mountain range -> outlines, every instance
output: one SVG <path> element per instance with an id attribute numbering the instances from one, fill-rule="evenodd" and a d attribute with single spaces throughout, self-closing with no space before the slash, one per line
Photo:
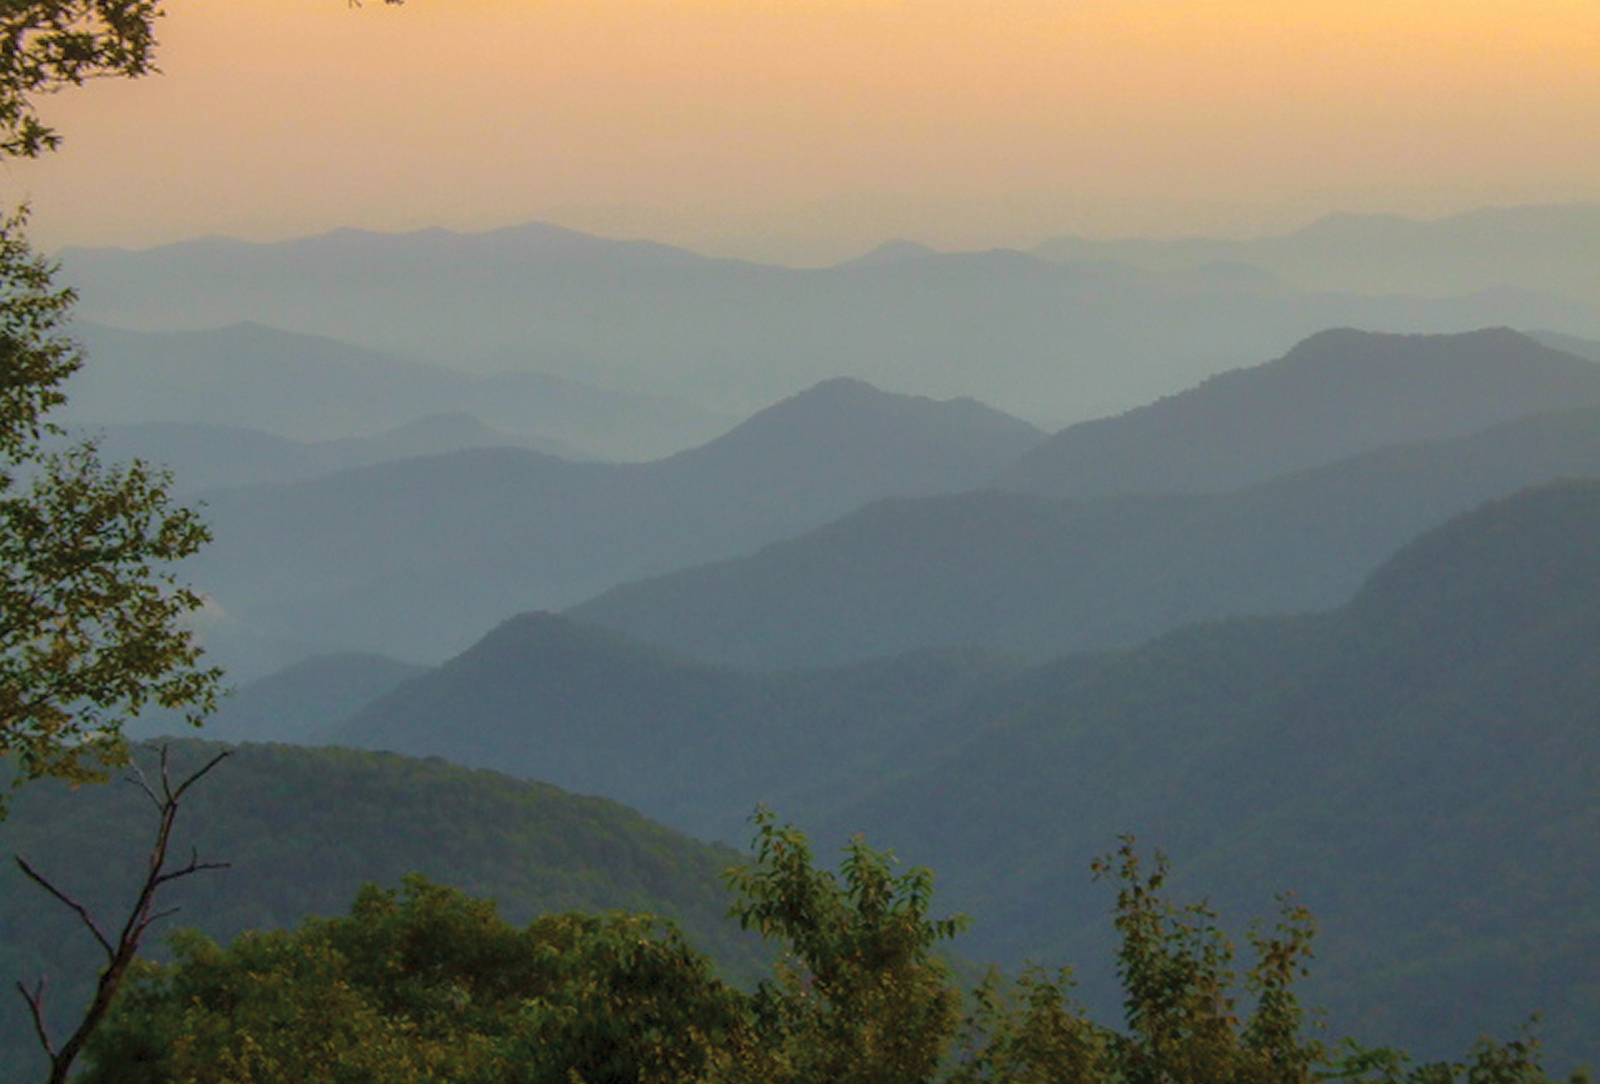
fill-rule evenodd
<path id="1" fill-rule="evenodd" d="M 996 480 L 1005 488 L 1050 495 L 1084 497 L 1139 493 L 1224 492 L 1377 448 L 1460 436 L 1526 415 L 1600 402 L 1600 365 L 1507 329 L 1486 329 L 1459 335 L 1376 335 L 1352 329 L 1335 329 L 1312 335 L 1275 361 L 1219 374 L 1184 392 L 1116 416 L 1070 426 L 1032 450 Z"/>
<path id="2" fill-rule="evenodd" d="M 1302 461 L 1333 449 L 1315 430 L 1285 450 L 1273 441 L 1236 440 L 1239 429 L 1259 434 L 1277 423 L 1251 420 L 1274 402 L 1251 385 L 1328 384 L 1325 378 L 1304 379 L 1299 366 L 1362 369 L 1375 399 L 1387 393 L 1386 370 L 1401 388 L 1416 383 L 1404 366 L 1367 368 L 1365 358 L 1393 356 L 1397 344 L 1444 370 L 1424 382 L 1476 384 L 1485 394 L 1438 395 L 1417 430 L 1450 431 L 1525 406 L 1596 399 L 1600 367 L 1567 355 L 1527 353 L 1485 381 L 1480 349 L 1498 342 L 1533 345 L 1502 333 L 1418 340 L 1341 333 L 1319 341 L 1354 347 L 1333 355 L 1309 350 L 1241 374 L 1235 389 L 1219 395 L 1212 382 L 1143 412 L 1064 430 L 1003 475 L 1098 492 L 1120 477 L 1134 494 L 1063 498 L 997 490 L 878 502 L 808 534 L 771 545 L 752 555 L 624 584 L 570 609 L 571 615 L 708 660 L 764 668 L 830 664 L 930 647 L 968 646 L 1037 659 L 1061 652 L 1129 645 L 1185 623 L 1235 615 L 1304 612 L 1339 605 L 1379 563 L 1416 534 L 1479 503 L 1556 477 L 1600 474 L 1600 406 L 1539 413 L 1447 439 L 1391 444 L 1224 492 L 1178 492 L 1208 478 L 1219 483 L 1258 477 L 1285 460 Z M 1328 399 L 1320 432 L 1361 432 L 1367 399 Z M 1119 459 L 1117 453 L 1142 435 L 1158 450 Z M 1403 427 L 1373 425 L 1372 439 L 1397 438 Z M 1286 413 L 1314 413 L 1316 407 L 1284 398 Z M 1175 421 L 1154 433 L 1150 422 L 1165 417 Z"/>
<path id="3" fill-rule="evenodd" d="M 370 436 L 299 442 L 257 429 L 190 422 L 152 422 L 122 425 L 83 427 L 78 431 L 93 438 L 104 458 L 118 463 L 136 459 L 159 464 L 172 473 L 175 494 L 185 499 L 216 489 L 305 480 L 402 459 L 485 448 L 516 447 L 578 461 L 587 457 L 560 442 L 534 437 L 521 437 L 489 427 L 466 413 L 443 413 L 423 416 L 390 430 Z"/>
<path id="4" fill-rule="evenodd" d="M 319 740 L 421 756 L 446 756 L 457 762 L 547 781 L 569 790 L 606 795 L 698 837 L 735 841 L 757 803 L 778 801 L 796 787 L 859 787 L 881 760 L 923 739 L 924 719 L 1016 667 L 972 652 L 928 652 L 828 669 L 760 675 L 697 662 L 558 615 L 528 613 L 502 624 L 461 655 L 404 681 L 314 737 Z"/>
<path id="5" fill-rule="evenodd" d="M 1051 241 L 1033 251 L 943 253 L 902 241 L 831 268 L 783 269 L 534 225 L 475 235 L 337 233 L 267 246 L 212 239 L 143 252 L 67 251 L 92 360 L 70 389 L 74 430 L 97 434 L 107 455 L 166 459 L 216 531 L 216 543 L 182 570 L 211 600 L 196 620 L 240 687 L 213 721 L 212 736 L 300 743 L 242 746 L 196 796 L 180 846 L 235 863 L 227 876 L 184 884 L 183 904 L 217 937 L 341 909 L 359 882 L 418 871 L 500 901 L 515 921 L 549 907 L 651 907 L 677 917 L 732 973 L 751 974 L 760 950 L 723 923 L 718 874 L 735 853 L 676 834 L 741 843 L 758 801 L 802 825 L 826 855 L 856 832 L 938 872 L 939 904 L 975 917 L 957 950 L 980 961 L 1073 963 L 1094 1014 L 1117 1016 L 1106 890 L 1087 871 L 1127 833 L 1171 857 L 1173 895 L 1207 901 L 1239 929 L 1287 889 L 1316 911 L 1322 930 L 1310 1000 L 1359 1037 L 1443 1055 L 1540 1012 L 1552 1063 L 1598 1060 L 1596 799 L 1600 789 L 1600 282 L 1594 261 L 1600 206 L 1495 208 L 1432 222 L 1339 215 L 1283 237 L 1237 242 Z M 138 875 L 139 793 L 123 786 L 76 793 L 25 787 L 0 841 L 104 887 Z M 26 906 L 24 886 L 0 893 L 0 961 L 14 975 L 93 973 L 68 916 Z M 184 766 L 217 746 L 179 742 Z"/>
<path id="6" fill-rule="evenodd" d="M 1032 426 L 971 401 L 942 402 L 881 392 L 859 381 L 838 379 L 776 404 L 700 448 L 644 464 L 578 463 L 515 448 L 484 449 L 398 461 L 292 484 L 215 491 L 205 496 L 216 542 L 190 567 L 192 578 L 234 620 L 265 635 L 338 650 L 368 650 L 431 663 L 463 649 L 492 625 L 521 610 L 567 606 L 617 583 L 667 569 L 736 555 L 807 530 L 882 496 L 956 492 L 978 485 L 1045 436 Z"/>
<path id="7" fill-rule="evenodd" d="M 230 742 L 325 744 L 333 727 L 409 679 L 426 672 L 429 668 L 376 654 L 351 652 L 303 658 L 254 680 L 232 684 L 225 691 L 217 709 L 204 722 L 204 736 L 210 740 Z M 193 733 L 179 713 L 149 707 L 125 727 L 130 736 L 148 738 Z"/>
<path id="8" fill-rule="evenodd" d="M 982 959 L 1083 963 L 1084 1000 L 1104 998 L 1107 900 L 1084 880 L 1088 861 L 1127 831 L 1173 855 L 1175 891 L 1210 898 L 1229 915 L 1261 914 L 1277 889 L 1297 889 L 1323 920 L 1326 960 L 1312 995 L 1368 1037 L 1443 1053 L 1542 1008 L 1553 1060 L 1593 1059 L 1594 800 L 1600 773 L 1593 722 L 1600 667 L 1600 483 L 1551 479 L 1600 475 L 1600 366 L 1570 351 L 1585 341 L 1491 330 L 1434 337 L 1339 330 L 1318 333 L 1273 361 L 1056 436 L 971 400 L 930 400 L 834 378 L 775 404 L 702 446 L 644 463 L 576 462 L 516 446 L 383 459 L 315 478 L 208 491 L 218 544 L 186 570 L 215 600 L 205 619 L 296 651 L 346 649 L 246 683 L 219 718 L 219 733 L 350 744 L 472 764 L 624 801 L 680 829 L 735 842 L 754 803 L 767 800 L 829 844 L 858 831 L 939 872 L 942 900 L 979 920 L 961 950 Z M 585 904 L 595 865 L 626 870 L 637 899 L 678 901 L 672 872 L 703 868 L 658 840 L 642 821 L 576 828 L 563 802 L 528 816 L 474 788 L 517 789 L 501 776 L 464 778 L 444 762 L 274 748 L 202 823 L 243 823 L 238 852 L 302 871 L 302 881 L 262 879 L 246 903 L 205 903 L 242 927 L 325 906 L 316 871 L 430 869 L 466 888 L 525 898 L 499 880 L 533 841 L 553 896 Z M 900 247 L 847 272 L 959 276 L 961 264 Z M 626 254 L 639 267 L 709 273 L 699 259 L 645 246 Z M 571 247 L 599 277 L 618 251 L 570 237 Z M 1002 281 L 1037 269 L 1014 254 L 990 254 Z M 594 595 L 565 614 L 517 612 Z M 1118 282 L 1161 276 L 1114 267 Z"/>
<path id="9" fill-rule="evenodd" d="M 1596 1059 L 1596 880 L 1595 797 L 1600 791 L 1600 547 L 1600 480 L 1555 483 L 1492 502 L 1420 537 L 1373 574 L 1345 607 L 1317 616 L 1226 621 L 1186 628 L 1126 652 L 1057 661 L 1011 679 L 940 723 L 969 737 L 940 749 L 910 751 L 881 772 L 882 783 L 816 819 L 829 833 L 864 830 L 895 844 L 906 861 L 932 863 L 951 898 L 984 918 L 971 939 L 999 956 L 1041 953 L 1069 960 L 1104 959 L 1098 915 L 1110 902 L 1084 886 L 1083 870 L 1123 832 L 1172 855 L 1179 898 L 1205 896 L 1226 915 L 1263 914 L 1275 892 L 1292 890 L 1319 915 L 1323 935 L 1312 1001 L 1372 1037 L 1404 1021 L 1426 1050 L 1468 1042 L 1480 1031 L 1506 1033 L 1536 1007 L 1545 1013 L 1543 1033 L 1575 1061 Z"/>
<path id="10" fill-rule="evenodd" d="M 1397 215 L 1334 213 L 1290 233 L 1247 240 L 1201 238 L 1105 240 L 1062 235 L 1033 247 L 1034 254 L 1061 261 L 1111 261 L 1157 271 L 1177 272 L 1233 265 L 1277 276 L 1306 289 L 1430 295 L 1464 293 L 1510 287 L 1538 290 L 1595 303 L 1600 301 L 1600 273 L 1591 254 L 1600 248 L 1600 203 L 1574 203 L 1481 208 L 1425 221 Z"/>
<path id="11" fill-rule="evenodd" d="M 1237 603 L 1257 612 L 1334 605 L 1390 550 L 1443 516 L 1521 485 L 1587 469 L 1580 423 L 1543 422 L 1504 463 L 1473 466 L 1498 440 L 1518 447 L 1515 433 L 1462 448 L 1452 480 L 1432 482 L 1456 452 L 1443 446 L 1393 470 L 1353 456 L 1341 470 L 1375 479 L 1369 496 L 1386 510 L 1368 512 L 1337 469 L 1205 499 L 1149 498 L 1074 505 L 979 490 L 994 485 L 1068 488 L 1173 491 L 1236 486 L 1300 465 L 1600 398 L 1600 366 L 1507 331 L 1407 337 L 1348 331 L 1319 334 L 1277 361 L 1216 379 L 1146 409 L 1070 428 L 1049 439 L 1026 423 L 966 399 L 943 402 L 879 391 L 862 382 L 836 378 L 764 410 L 704 446 L 645 464 L 578 463 L 508 447 L 402 460 L 292 484 L 235 488 L 206 494 L 217 541 L 191 570 L 228 620 L 212 634 L 283 642 L 270 660 L 357 649 L 432 663 L 466 648 L 486 629 L 519 611 L 583 605 L 576 615 L 709 658 L 766 666 L 834 662 L 966 640 L 1000 651 L 1045 652 L 1131 642 L 1178 622 L 1216 615 Z M 1295 554 L 1306 533 L 1321 564 Z M 857 511 L 879 499 L 926 498 Z M 1069 563 L 1056 556 L 1082 550 L 1093 555 Z"/>
<path id="12" fill-rule="evenodd" d="M 326 733 L 343 741 L 463 760 L 591 786 L 654 810 L 670 823 L 731 836 L 739 809 L 764 799 L 829 841 L 858 833 L 940 873 L 941 898 L 980 919 L 961 949 L 982 959 L 1108 960 L 1103 898 L 1085 882 L 1089 860 L 1129 832 L 1174 857 L 1174 891 L 1207 897 L 1229 915 L 1263 914 L 1275 892 L 1293 889 L 1321 916 L 1325 939 L 1314 998 L 1341 1020 L 1428 1052 L 1460 1048 L 1480 1031 L 1507 1033 L 1532 1008 L 1545 1011 L 1544 1033 L 1561 1058 L 1594 1058 L 1594 879 L 1600 872 L 1592 835 L 1600 758 L 1593 706 L 1600 690 L 1600 481 L 1568 481 L 1533 488 L 1471 510 L 1400 549 L 1343 606 L 1311 616 L 1240 618 L 1186 626 L 1133 648 L 1069 656 L 1024 669 L 974 655 L 925 654 L 838 669 L 755 676 L 695 662 L 548 614 L 518 618 L 451 663 L 407 680 Z M 1086 999 L 1114 988 L 1103 968 L 1084 971 Z"/>
<path id="13" fill-rule="evenodd" d="M 628 392 L 670 396 L 722 414 L 742 415 L 840 373 L 936 399 L 973 397 L 1050 428 L 1127 409 L 1253 359 L 1275 356 L 1316 330 L 1341 326 L 1393 331 L 1446 332 L 1500 324 L 1593 336 L 1600 328 L 1600 301 L 1549 292 L 1542 280 L 1521 282 L 1516 261 L 1498 261 L 1503 274 L 1492 289 L 1364 294 L 1343 287 L 1307 289 L 1277 277 L 1219 264 L 1162 273 L 1098 259 L 1061 262 L 1022 252 L 917 253 L 806 270 L 708 258 L 660 245 L 607 240 L 537 223 L 468 236 L 432 230 L 397 236 L 345 231 L 269 245 L 208 239 L 143 251 L 69 249 L 60 255 L 65 272 L 80 288 L 82 316 L 101 323 L 140 329 L 218 327 L 246 320 L 483 372 L 532 369 Z M 485 415 L 483 421 L 517 431 L 524 427 Z"/>
<path id="14" fill-rule="evenodd" d="M 409 428 L 436 416 L 465 416 L 500 432 L 473 437 L 456 421 L 452 447 L 516 444 L 583 458 L 651 459 L 704 442 L 727 428 L 733 419 L 668 397 L 624 394 L 524 367 L 480 374 L 418 360 L 414 352 L 372 350 L 321 336 L 289 333 L 249 321 L 191 331 L 131 331 L 79 319 L 72 330 L 90 359 L 68 384 L 69 400 L 62 416 L 81 426 L 206 425 L 208 446 L 197 449 L 168 441 L 155 451 L 180 453 L 179 469 L 219 448 L 225 457 L 286 456 L 283 447 L 267 448 L 259 433 L 244 433 L 232 449 L 222 439 L 229 431 L 242 429 L 314 445 L 300 456 L 329 459 L 332 468 L 371 456 L 373 450 L 339 446 L 350 439 L 382 440 L 380 434 L 397 431 L 404 438 Z M 440 451 L 438 422 L 429 423 L 423 440 L 391 438 L 391 453 L 416 454 Z"/>

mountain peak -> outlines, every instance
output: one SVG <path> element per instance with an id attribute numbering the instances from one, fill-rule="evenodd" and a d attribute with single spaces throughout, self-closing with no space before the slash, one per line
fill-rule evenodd
<path id="1" fill-rule="evenodd" d="M 1317 332 L 1274 361 L 1213 376 L 1191 389 L 1121 415 L 1068 427 L 1026 455 L 1000 479 L 1009 488 L 1061 496 L 1090 496 L 1117 493 L 1221 492 L 1381 447 L 1457 436 L 1532 414 L 1600 401 L 1600 366 L 1504 327 L 1449 334 L 1392 334 L 1345 327 Z"/>
<path id="2" fill-rule="evenodd" d="M 1468 349 L 1484 351 L 1522 350 L 1539 344 L 1528 336 L 1507 327 L 1494 327 L 1449 334 L 1411 334 L 1374 331 L 1350 327 L 1338 327 L 1317 332 L 1297 342 L 1276 364 L 1301 363 L 1311 361 L 1319 363 L 1324 359 L 1347 360 L 1381 354 L 1390 356 L 1457 355 Z"/>
<path id="3" fill-rule="evenodd" d="M 843 261 L 839 266 L 874 266 L 896 263 L 938 255 L 937 250 L 919 242 L 902 239 L 891 239 L 856 257 Z"/>
<path id="4" fill-rule="evenodd" d="M 1600 537 L 1600 479 L 1562 479 L 1523 490 L 1460 515 L 1411 542 L 1371 576 L 1352 602 L 1351 610 L 1360 620 L 1398 621 L 1414 634 L 1422 631 L 1433 638 L 1450 637 L 1459 629 L 1490 629 L 1512 635 L 1525 623 L 1523 614 L 1538 613 L 1540 626 L 1551 625 L 1555 613 L 1591 623 L 1600 611 L 1600 565 L 1594 540 Z M 1429 629 L 1415 629 L 1419 614 L 1427 614 Z"/>
<path id="5" fill-rule="evenodd" d="M 891 463 L 933 476 L 960 459 L 962 474 L 977 462 L 1006 463 L 1040 440 L 1043 434 L 1028 423 L 970 399 L 943 400 L 884 391 L 863 380 L 836 376 L 762 410 L 718 439 L 665 462 L 698 463 L 723 459 L 731 469 L 742 471 L 759 462 L 787 461 L 804 470 L 820 469 L 847 474 Z"/>

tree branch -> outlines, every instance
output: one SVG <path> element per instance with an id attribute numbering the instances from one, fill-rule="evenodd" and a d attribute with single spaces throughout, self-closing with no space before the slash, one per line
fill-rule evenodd
<path id="1" fill-rule="evenodd" d="M 20 980 L 15 984 L 28 1007 L 38 1041 L 48 1056 L 54 1059 L 55 1055 L 54 1046 L 49 1037 L 48 1030 L 43 1017 L 43 1000 L 45 988 L 45 978 L 40 978 L 31 992 Z"/>
<path id="2" fill-rule="evenodd" d="M 115 956 L 115 949 L 96 924 L 86 908 L 57 887 L 35 869 L 22 856 L 14 856 L 15 862 L 26 876 L 75 913 L 81 922 L 91 933 L 110 958 Z"/>
<path id="3" fill-rule="evenodd" d="M 225 869 L 230 867 L 230 863 L 224 862 L 200 862 L 197 857 L 197 852 L 192 850 L 190 861 L 183 867 L 162 873 L 156 880 L 156 886 L 203 871 Z"/>
<path id="4" fill-rule="evenodd" d="M 132 779 L 157 805 L 159 814 L 157 831 L 148 856 L 146 874 L 114 946 L 100 930 L 86 908 L 51 883 L 19 856 L 15 860 L 29 878 L 74 912 L 107 952 L 109 962 L 99 975 L 94 995 L 77 1028 L 59 1049 L 53 1048 L 43 1017 L 43 979 L 31 993 L 21 982 L 17 984 L 33 1017 L 37 1038 L 52 1064 L 48 1084 L 65 1084 L 76 1056 L 105 1017 L 149 927 L 177 909 L 154 911 L 155 894 L 164 884 L 202 871 L 225 868 L 227 863 L 201 862 L 195 850 L 184 866 L 167 869 L 168 848 L 182 798 L 191 787 L 231 754 L 225 749 L 174 786 L 171 777 L 167 746 L 160 749 L 160 788 L 159 795 L 135 760 Z"/>

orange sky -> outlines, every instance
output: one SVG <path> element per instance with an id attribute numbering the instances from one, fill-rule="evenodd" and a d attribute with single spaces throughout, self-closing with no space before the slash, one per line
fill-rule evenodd
<path id="1" fill-rule="evenodd" d="M 1592 0 L 420 0 L 352 9 L 342 0 L 169 0 L 158 78 L 68 91 L 48 104 L 69 142 L 50 162 L 0 166 L 8 197 L 32 199 L 40 243 L 147 244 L 211 233 L 269 239 L 351 224 L 387 230 L 432 225 L 474 230 L 541 217 L 614 234 L 646 234 L 706 249 L 807 262 L 840 257 L 897 234 L 948 247 L 1030 244 L 1057 232 L 1248 232 L 1297 225 L 1331 208 L 1437 214 L 1485 203 L 1600 198 L 1600 2 Z"/>

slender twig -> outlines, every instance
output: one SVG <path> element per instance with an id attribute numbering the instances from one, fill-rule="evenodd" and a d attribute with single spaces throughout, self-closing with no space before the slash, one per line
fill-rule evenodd
<path id="1" fill-rule="evenodd" d="M 171 796 L 173 801 L 179 800 L 188 789 L 205 776 L 230 755 L 230 751 L 224 751 L 219 753 L 204 765 L 185 779 Z M 165 759 L 165 747 L 163 747 L 163 763 Z"/>
<path id="2" fill-rule="evenodd" d="M 156 795 L 146 779 L 142 766 L 135 760 L 131 764 L 131 773 L 126 777 L 127 781 L 135 784 L 146 796 L 159 811 L 163 808 L 163 800 Z M 165 748 L 163 748 L 162 755 L 164 764 L 165 754 Z"/>
<path id="3" fill-rule="evenodd" d="M 41 977 L 31 992 L 20 980 L 15 984 L 28 1006 L 38 1041 L 49 1057 L 54 1058 L 55 1052 L 53 1044 L 49 1037 L 43 1014 L 43 1000 L 45 989 L 45 979 Z"/>
<path id="4" fill-rule="evenodd" d="M 156 880 L 157 886 L 198 872 L 229 868 L 230 863 L 224 862 L 199 862 L 196 852 L 192 851 L 190 861 L 183 867 L 162 873 Z"/>

